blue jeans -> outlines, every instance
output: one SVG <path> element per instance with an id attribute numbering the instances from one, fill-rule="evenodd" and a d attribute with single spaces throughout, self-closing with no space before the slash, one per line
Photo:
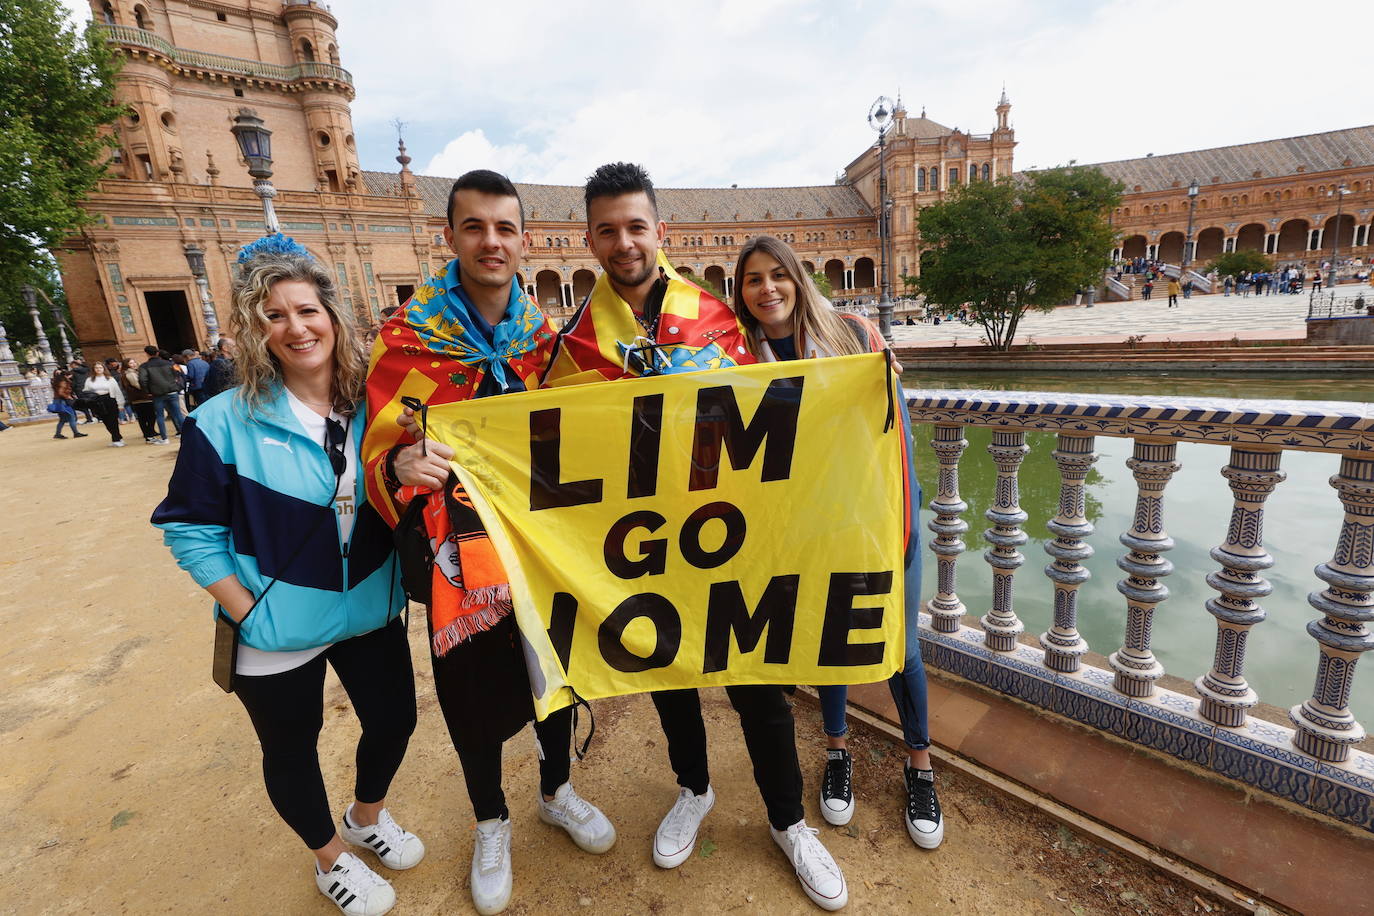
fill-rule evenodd
<path id="1" fill-rule="evenodd" d="M 896 707 L 905 742 L 911 750 L 924 750 L 930 747 L 927 702 L 927 684 L 919 643 L 919 614 L 921 590 L 921 560 L 919 525 L 919 510 L 922 500 L 920 485 L 916 478 L 914 464 L 914 444 L 911 440 L 909 418 L 902 409 L 903 430 L 909 445 L 907 473 L 912 496 L 910 510 L 911 536 L 906 558 L 905 577 L 905 653 L 903 667 L 889 678 L 888 685 Z M 846 712 L 847 700 L 847 686 L 818 686 L 825 735 L 832 737 L 841 737 L 847 734 Z"/>
<path id="2" fill-rule="evenodd" d="M 180 406 L 179 393 L 172 393 L 153 397 L 153 412 L 160 439 L 167 439 L 164 413 L 171 418 L 176 432 L 180 433 L 183 417 Z"/>
<path id="3" fill-rule="evenodd" d="M 69 424 L 73 435 L 79 435 L 77 428 L 76 414 L 74 410 L 65 410 L 57 413 L 57 423 L 55 435 L 61 435 L 64 424 Z"/>

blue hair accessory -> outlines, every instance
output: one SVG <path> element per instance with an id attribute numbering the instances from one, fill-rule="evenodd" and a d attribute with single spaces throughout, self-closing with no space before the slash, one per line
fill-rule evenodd
<path id="1" fill-rule="evenodd" d="M 243 247 L 240 251 L 236 262 L 242 265 L 261 255 L 294 255 L 313 258 L 305 247 L 296 242 L 293 238 L 287 237 L 278 232 L 263 237 Z"/>

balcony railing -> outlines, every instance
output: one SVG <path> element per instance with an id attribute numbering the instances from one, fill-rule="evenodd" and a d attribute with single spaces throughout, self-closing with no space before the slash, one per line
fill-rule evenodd
<path id="1" fill-rule="evenodd" d="M 344 68 L 321 62 L 304 62 L 288 66 L 283 66 L 174 46 L 151 31 L 123 25 L 104 25 L 108 43 L 151 51 L 184 68 L 229 74 L 236 76 L 287 83 L 309 80 L 323 80 L 352 85 L 352 75 Z"/>
<path id="2" fill-rule="evenodd" d="M 938 492 L 929 503 L 938 584 L 921 617 L 922 649 L 928 664 L 1370 830 L 1374 830 L 1374 755 L 1351 749 L 1366 737 L 1350 708 L 1356 662 L 1374 640 L 1374 406 L 1362 403 L 1256 401 L 977 391 L 907 390 L 911 420 L 933 424 L 932 446 L 938 463 Z M 1329 480 L 1345 512 L 1339 531 L 1332 531 L 1332 558 L 1314 570 L 1319 582 L 1307 600 L 1318 616 L 1306 626 L 1314 656 L 1315 688 L 1310 698 L 1290 710 L 1291 729 L 1249 715 L 1260 699 L 1245 678 L 1246 639 L 1266 614 L 1257 601 L 1272 591 L 1263 573 L 1275 563 L 1262 543 L 1265 499 L 1285 480 L 1281 457 L 1290 450 L 1339 453 L 1340 471 Z M 1205 605 L 1217 622 L 1212 668 L 1196 677 L 1195 697 L 1158 686 L 1165 670 L 1150 648 L 1156 607 L 1170 596 L 1162 581 L 1174 568 L 1164 555 L 1176 545 L 1165 531 L 1165 490 L 1180 466 L 1175 459 L 1178 441 L 1229 447 L 1229 461 L 1221 471 L 1232 492 L 1233 507 L 1220 544 L 1209 552 L 1217 567 L 1205 580 L 1218 594 Z M 1090 576 L 1083 564 L 1092 554 L 1084 484 L 1096 459 L 1096 436 L 1134 439 L 1133 454 L 1125 463 L 1134 477 L 1136 492 L 1132 527 L 1118 537 L 1125 550 L 1116 565 L 1126 574 L 1116 587 L 1124 599 L 1121 643 L 1095 648 L 1108 655 L 1108 669 L 1083 663 L 1088 646 L 1078 629 L 1078 589 Z M 1055 432 L 1060 483 L 1057 513 L 1048 523 L 1047 600 L 1052 596 L 1053 624 L 1030 646 L 1020 638 L 1026 628 L 1013 609 L 1013 591 L 1035 587 L 1018 548 L 1028 542 L 1017 482 L 1029 431 Z M 991 606 L 974 628 L 964 623 L 967 611 L 957 592 L 956 561 L 966 549 L 959 471 L 967 426 L 991 428 L 990 452 L 997 476 L 984 556 L 993 580 Z"/>
<path id="3" fill-rule="evenodd" d="M 1367 295 L 1363 290 L 1351 296 L 1336 297 L 1334 289 L 1325 294 L 1311 293 L 1309 301 L 1307 320 L 1317 319 L 1359 317 L 1374 315 L 1374 289 L 1370 289 Z"/>

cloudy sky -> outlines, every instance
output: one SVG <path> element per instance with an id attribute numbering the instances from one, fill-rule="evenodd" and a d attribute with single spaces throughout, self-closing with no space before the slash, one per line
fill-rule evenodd
<path id="1" fill-rule="evenodd" d="M 578 183 L 601 162 L 623 158 L 643 162 L 662 186 L 755 186 L 827 183 L 875 138 L 864 119 L 875 97 L 900 95 L 912 117 L 921 112 L 949 127 L 984 133 L 995 125 L 994 106 L 1005 82 L 1017 135 L 1016 166 L 1023 168 L 1128 158 L 1357 126 L 1371 122 L 1367 11 L 1362 0 L 1052 0 L 677 0 L 670 2 L 539 0 L 523 3 L 455 3 L 450 0 L 333 0 L 343 65 L 353 71 L 357 92 L 352 112 L 364 169 L 396 170 L 394 118 L 402 120 L 415 171 L 452 177 L 472 167 L 494 167 L 523 182 Z"/>

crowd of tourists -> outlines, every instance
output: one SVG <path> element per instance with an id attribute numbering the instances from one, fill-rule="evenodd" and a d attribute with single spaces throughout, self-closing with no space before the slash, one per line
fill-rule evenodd
<path id="1" fill-rule="evenodd" d="M 187 349 L 175 355 L 152 345 L 144 348 L 144 360 L 110 358 L 88 362 L 81 356 L 73 357 L 69 364 L 54 368 L 50 377 L 45 377 L 41 365 L 24 372 L 33 391 L 51 395 L 46 410 L 58 418 L 53 439 L 67 439 L 64 429 L 70 429 L 72 439 L 87 436 L 77 426 L 101 423 L 110 436 L 110 447 L 125 447 L 122 426 L 135 421 L 146 444 L 169 445 L 168 424 L 175 438 L 180 436 L 185 415 L 202 403 L 236 384 L 233 340 L 222 336 L 209 351 Z"/>
<path id="2" fill-rule="evenodd" d="M 649 176 L 641 167 L 620 162 L 598 168 L 585 187 L 589 246 L 605 271 L 598 288 L 558 332 L 514 280 L 529 244 L 518 190 L 503 175 L 471 171 L 452 184 L 444 238 L 455 258 L 384 324 L 368 359 L 350 309 L 342 306 L 333 273 L 293 241 L 274 234 L 245 248 L 239 258 L 228 325 L 236 345 L 236 387 L 216 395 L 192 366 L 152 354 L 133 374 L 146 399 L 163 410 L 184 396 L 191 414 L 168 413 L 182 440 L 167 494 L 152 516 L 177 562 L 213 599 L 217 624 L 216 680 L 243 704 L 261 747 L 266 796 L 312 856 L 316 887 L 346 914 L 381 914 L 396 902 L 396 890 L 378 871 L 403 872 L 423 860 L 426 844 L 392 815 L 386 799 L 417 720 L 415 678 L 401 616 L 408 595 L 425 605 L 434 687 L 474 813 L 469 890 L 478 913 L 498 913 L 513 899 L 513 815 L 502 782 L 503 744 L 536 717 L 506 576 L 449 463 L 454 450 L 425 436 L 412 397 L 434 404 L 517 393 L 541 387 L 632 379 L 679 371 L 660 353 L 704 336 L 719 347 L 721 366 L 888 351 L 868 320 L 837 311 L 820 293 L 790 246 L 768 235 L 751 239 L 737 257 L 733 308 L 673 273 L 661 250 L 665 232 Z M 803 813 L 804 781 L 786 685 L 727 686 L 772 835 L 808 899 L 827 911 L 845 907 L 850 892 L 841 869 Z M 902 822 L 917 848 L 939 847 L 945 832 L 931 756 L 917 618 L 920 594 L 919 486 L 906 448 L 906 645 L 896 650 L 902 666 L 889 682 L 904 734 Z M 691 856 L 718 793 L 740 791 L 736 775 L 712 779 L 700 700 L 692 689 L 651 692 L 678 788 L 652 838 L 651 859 L 660 869 L 675 869 Z M 539 750 L 534 813 L 590 855 L 608 855 L 618 837 L 610 818 L 571 782 L 572 711 L 564 708 L 533 724 Z M 325 666 L 335 669 L 361 725 L 351 802 L 335 820 L 318 760 Z M 846 824 L 855 816 L 857 763 L 847 747 L 846 687 L 819 687 L 826 743 L 816 750 L 819 811 L 828 824 Z M 451 830 L 451 818 L 410 810 L 402 818 L 408 826 Z M 116 382 L 94 385 L 95 398 L 128 399 L 129 369 Z M 428 550 L 434 543 L 462 543 L 439 563 Z M 634 341 L 633 351 L 618 353 L 611 339 Z"/>

